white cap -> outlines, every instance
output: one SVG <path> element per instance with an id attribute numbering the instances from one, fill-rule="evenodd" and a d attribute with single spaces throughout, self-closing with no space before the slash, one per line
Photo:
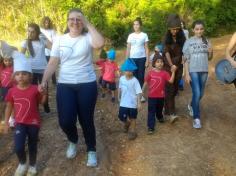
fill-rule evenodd
<path id="1" fill-rule="evenodd" d="M 14 51 L 12 55 L 12 57 L 14 60 L 14 72 L 20 71 L 24 71 L 32 73 L 32 69 L 30 60 L 25 57 L 25 55 L 17 51 Z"/>

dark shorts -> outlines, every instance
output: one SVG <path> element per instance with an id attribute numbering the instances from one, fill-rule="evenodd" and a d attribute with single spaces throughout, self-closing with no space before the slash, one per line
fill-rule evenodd
<path id="1" fill-rule="evenodd" d="M 98 80 L 99 85 L 102 85 L 102 76 L 100 76 Z"/>
<path id="2" fill-rule="evenodd" d="M 8 87 L 1 87 L 0 90 L 0 101 L 4 101 L 5 100 L 5 96 L 6 96 L 9 89 Z"/>
<path id="3" fill-rule="evenodd" d="M 114 82 L 110 82 L 103 80 L 102 81 L 102 87 L 104 88 L 108 88 L 108 89 L 113 91 L 116 90 L 116 83 Z"/>
<path id="4" fill-rule="evenodd" d="M 121 121 L 125 122 L 127 119 L 127 118 L 136 119 L 137 117 L 137 115 L 138 113 L 136 108 L 131 108 L 121 107 L 119 108 L 119 112 L 118 116 Z"/>

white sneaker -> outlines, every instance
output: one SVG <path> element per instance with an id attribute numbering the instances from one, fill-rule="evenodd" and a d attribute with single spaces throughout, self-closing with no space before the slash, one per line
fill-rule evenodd
<path id="1" fill-rule="evenodd" d="M 193 124 L 193 128 L 200 129 L 201 127 L 201 123 L 200 119 L 194 119 Z"/>
<path id="2" fill-rule="evenodd" d="M 193 116 L 193 110 L 191 105 L 189 103 L 188 106 L 189 114 L 192 118 Z"/>
<path id="3" fill-rule="evenodd" d="M 69 143 L 66 153 L 66 157 L 69 159 L 71 159 L 75 157 L 77 153 L 77 144 L 70 142 Z"/>
<path id="4" fill-rule="evenodd" d="M 178 118 L 178 116 L 173 114 L 171 115 L 170 116 L 170 123 L 174 123 Z"/>
<path id="5" fill-rule="evenodd" d="M 96 167 L 97 165 L 97 155 L 95 151 L 90 151 L 88 152 L 87 165 L 89 167 Z"/>
<path id="6" fill-rule="evenodd" d="M 146 102 L 146 100 L 142 95 L 141 100 L 142 103 Z"/>
<path id="7" fill-rule="evenodd" d="M 15 121 L 14 117 L 10 116 L 8 123 L 9 123 L 9 127 L 13 127 L 11 128 L 15 127 Z"/>
<path id="8" fill-rule="evenodd" d="M 30 166 L 27 173 L 27 176 L 33 176 L 37 175 L 37 171 L 36 166 Z"/>
<path id="9" fill-rule="evenodd" d="M 25 164 L 19 164 L 15 172 L 14 176 L 24 176 L 26 172 L 27 168 L 27 165 Z"/>

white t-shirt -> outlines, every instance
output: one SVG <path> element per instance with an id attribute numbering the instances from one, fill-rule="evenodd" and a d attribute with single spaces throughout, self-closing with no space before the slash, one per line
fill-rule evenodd
<path id="1" fill-rule="evenodd" d="M 61 36 L 56 37 L 52 47 L 51 54 L 52 57 L 55 57 L 60 59 L 60 65 L 58 82 L 61 83 L 73 84 L 84 83 L 92 82 L 96 80 L 96 76 L 93 65 L 92 60 L 92 50 L 91 41 L 92 43 L 91 35 L 88 33 L 73 38 L 68 33 Z"/>
<path id="2" fill-rule="evenodd" d="M 54 39 L 55 39 L 56 35 L 56 31 L 53 29 L 46 29 L 40 28 L 40 32 L 41 31 L 44 36 L 45 34 L 46 39 L 48 39 L 52 44 Z M 50 56 L 50 51 L 51 53 L 50 49 L 45 48 L 45 54 L 46 56 Z"/>
<path id="3" fill-rule="evenodd" d="M 134 77 L 133 78 L 128 80 L 125 76 L 121 76 L 119 82 L 119 88 L 121 92 L 121 96 L 120 105 L 122 107 L 133 108 L 137 108 L 137 106 L 138 94 L 142 93 L 142 90 L 138 80 Z"/>
<path id="4" fill-rule="evenodd" d="M 29 53 L 29 58 L 31 62 L 32 69 L 35 70 L 45 70 L 47 63 L 45 54 L 45 50 L 46 44 L 44 40 L 42 39 L 38 40 L 40 41 L 32 41 L 32 44 L 35 55 L 34 57 L 30 56 L 30 54 Z M 27 52 L 29 52 L 28 47 L 27 40 L 24 40 L 22 43 L 22 48 L 24 48 L 28 50 Z"/>
<path id="5" fill-rule="evenodd" d="M 141 58 L 146 57 L 145 48 L 145 43 L 149 41 L 148 37 L 146 33 L 141 32 L 139 33 L 132 33 L 128 36 L 127 43 L 130 43 L 131 44 L 130 55 L 129 57 L 132 58 Z"/>

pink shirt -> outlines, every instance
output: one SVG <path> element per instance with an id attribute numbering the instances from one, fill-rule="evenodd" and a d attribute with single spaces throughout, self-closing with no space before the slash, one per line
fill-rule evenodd
<path id="1" fill-rule="evenodd" d="M 20 89 L 15 86 L 12 88 L 10 88 L 5 99 L 8 102 L 12 103 L 14 107 L 14 113 L 15 121 L 16 123 L 32 125 L 40 126 L 40 117 L 38 109 L 39 102 L 41 98 L 41 96 L 38 90 L 38 89 L 37 85 L 30 85 L 27 89 L 23 90 Z"/>
<path id="2" fill-rule="evenodd" d="M 161 98 L 165 97 L 165 86 L 166 82 L 170 80 L 170 76 L 169 73 L 163 70 L 159 71 L 151 70 L 151 72 L 150 70 L 145 78 L 146 83 L 147 81 L 148 87 L 148 97 L 153 98 Z"/>
<path id="3" fill-rule="evenodd" d="M 12 76 L 13 72 L 13 68 L 11 65 L 10 67 L 6 67 L 1 69 L 0 76 L 1 87 L 12 87 L 13 85 Z"/>
<path id="4" fill-rule="evenodd" d="M 104 69 L 103 80 L 110 82 L 113 82 L 111 83 L 115 82 L 115 72 L 119 70 L 118 66 L 115 62 L 107 61 L 106 61 L 103 66 L 102 69 Z"/>

